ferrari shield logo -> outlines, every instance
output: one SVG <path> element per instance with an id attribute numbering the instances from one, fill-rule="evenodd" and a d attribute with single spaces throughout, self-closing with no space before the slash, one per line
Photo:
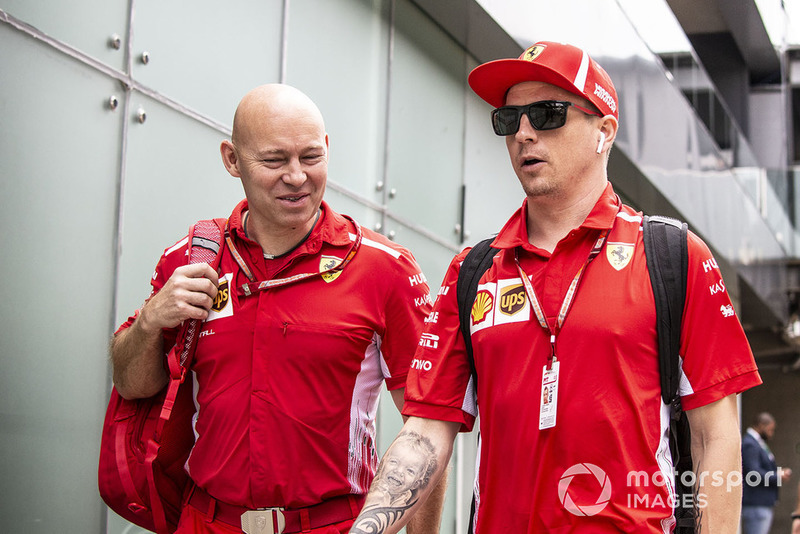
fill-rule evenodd
<path id="1" fill-rule="evenodd" d="M 533 62 L 537 59 L 539 55 L 543 52 L 546 46 L 542 45 L 534 45 L 529 48 L 524 52 L 523 57 L 524 60 Z"/>
<path id="2" fill-rule="evenodd" d="M 606 257 L 613 268 L 619 271 L 626 267 L 629 263 L 632 257 L 634 249 L 634 244 L 618 243 L 608 243 L 606 247 Z"/>
<path id="3" fill-rule="evenodd" d="M 343 259 L 330 256 L 323 256 L 321 258 L 319 268 L 319 272 L 322 273 L 321 276 L 328 284 L 338 278 L 342 271 L 326 272 L 324 271 L 329 271 L 342 263 Z"/>

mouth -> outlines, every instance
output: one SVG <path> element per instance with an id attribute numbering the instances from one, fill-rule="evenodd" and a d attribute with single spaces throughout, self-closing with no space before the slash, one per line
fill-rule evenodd
<path id="1" fill-rule="evenodd" d="M 539 164 L 544 162 L 545 161 L 537 158 L 523 158 L 525 159 L 521 159 L 521 168 L 531 168 Z"/>
<path id="2" fill-rule="evenodd" d="M 292 203 L 297 203 L 303 200 L 308 197 L 308 194 L 295 194 L 291 195 L 286 195 L 278 197 L 278 200 L 285 202 Z"/>
<path id="3" fill-rule="evenodd" d="M 387 481 L 390 486 L 395 487 L 399 487 L 402 485 L 402 481 L 391 475 L 387 477 Z"/>

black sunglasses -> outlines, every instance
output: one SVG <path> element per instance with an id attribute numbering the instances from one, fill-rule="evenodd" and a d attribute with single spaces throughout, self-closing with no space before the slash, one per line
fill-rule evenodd
<path id="1" fill-rule="evenodd" d="M 526 113 L 534 130 L 549 130 L 563 127 L 566 121 L 568 108 L 572 106 L 590 115 L 602 116 L 600 113 L 590 110 L 568 101 L 544 100 L 521 106 L 504 106 L 493 110 L 491 115 L 494 132 L 500 136 L 513 135 L 518 131 L 522 115 Z"/>

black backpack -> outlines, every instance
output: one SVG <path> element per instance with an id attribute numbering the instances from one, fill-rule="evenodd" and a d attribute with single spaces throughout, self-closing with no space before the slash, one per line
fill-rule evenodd
<path id="1" fill-rule="evenodd" d="M 681 323 L 685 299 L 688 267 L 687 224 L 671 218 L 659 216 L 645 216 L 643 223 L 643 238 L 648 269 L 655 298 L 658 348 L 662 400 L 672 407 L 672 418 L 670 422 L 670 448 L 674 464 L 676 499 L 674 510 L 677 523 L 674 532 L 678 534 L 694 533 L 697 514 L 695 499 L 692 485 L 683 483 L 693 480 L 692 476 L 680 476 L 692 471 L 691 440 L 688 420 L 682 408 L 678 389 L 680 377 L 679 370 L 679 356 Z M 459 313 L 460 325 L 472 371 L 473 378 L 477 382 L 470 332 L 470 311 L 475 299 L 480 278 L 492 264 L 494 255 L 500 250 L 491 247 L 492 237 L 477 243 L 464 259 L 458 277 L 456 290 Z M 473 498 L 469 532 L 474 532 L 475 503 Z"/>

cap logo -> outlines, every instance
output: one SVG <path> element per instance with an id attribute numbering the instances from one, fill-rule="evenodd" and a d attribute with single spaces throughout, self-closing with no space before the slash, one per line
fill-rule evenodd
<path id="1" fill-rule="evenodd" d="M 547 46 L 539 45 L 533 45 L 525 51 L 523 55 L 523 59 L 531 62 L 535 61 L 538 57 L 544 50 Z"/>
<path id="2" fill-rule="evenodd" d="M 612 111 L 612 112 L 616 112 L 617 107 L 615 102 L 613 98 L 606 89 L 599 84 L 595 83 L 594 95 L 600 98 L 603 102 L 607 104 Z"/>

